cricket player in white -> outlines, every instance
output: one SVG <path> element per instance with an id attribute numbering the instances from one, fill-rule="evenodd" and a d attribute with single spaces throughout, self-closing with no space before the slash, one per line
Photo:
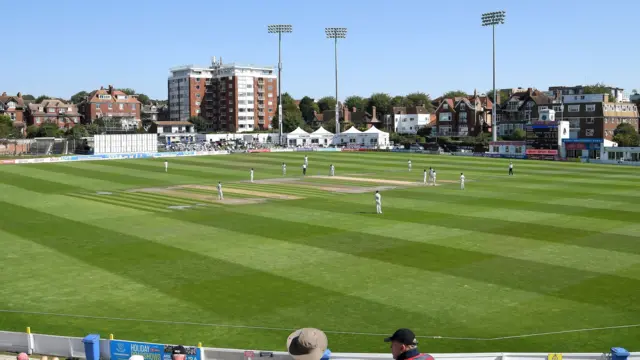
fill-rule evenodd
<path id="1" fill-rule="evenodd" d="M 426 184 L 427 182 L 427 171 L 428 170 L 424 169 L 423 176 L 423 184 Z"/>
<path id="2" fill-rule="evenodd" d="M 255 169 L 251 168 L 250 173 L 250 182 L 253 183 L 254 181 L 254 170 Z"/>
<path id="3" fill-rule="evenodd" d="M 286 165 L 283 161 L 282 166 L 282 175 L 285 176 L 286 174 Z"/>
<path id="4" fill-rule="evenodd" d="M 219 182 L 217 186 L 218 194 L 218 200 L 224 200 L 222 188 L 221 182 Z"/>
<path id="5" fill-rule="evenodd" d="M 408 169 L 410 172 L 412 168 L 412 164 L 411 160 L 408 160 Z"/>
<path id="6" fill-rule="evenodd" d="M 378 190 L 377 190 L 375 194 L 376 208 L 377 215 L 378 214 L 382 214 L 381 205 L 381 196 Z"/>
<path id="7" fill-rule="evenodd" d="M 433 170 L 430 166 L 428 174 L 428 178 L 427 185 L 431 184 L 431 183 L 433 180 Z"/>
<path id="8" fill-rule="evenodd" d="M 509 167 L 509 174 L 510 176 L 513 175 L 513 164 L 514 163 L 510 162 Z"/>
<path id="9" fill-rule="evenodd" d="M 334 176 L 335 174 L 335 168 L 333 164 L 331 164 L 330 167 L 330 176 Z"/>
<path id="10" fill-rule="evenodd" d="M 168 161 L 165 161 L 164 164 L 165 168 L 165 172 L 168 172 Z"/>
<path id="11" fill-rule="evenodd" d="M 464 190 L 465 186 L 465 177 L 462 172 L 460 176 L 460 182 L 461 190 Z"/>
<path id="12" fill-rule="evenodd" d="M 307 166 L 308 166 L 308 158 L 305 154 L 304 161 L 304 165 Z"/>
<path id="13" fill-rule="evenodd" d="M 432 180 L 433 186 L 436 186 L 436 172 L 434 168 L 432 171 Z"/>

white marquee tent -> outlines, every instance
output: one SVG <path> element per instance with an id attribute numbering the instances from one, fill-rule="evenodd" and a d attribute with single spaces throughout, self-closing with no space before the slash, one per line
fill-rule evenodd
<path id="1" fill-rule="evenodd" d="M 299 127 L 294 130 L 286 135 L 288 146 L 294 146 L 311 145 L 311 135 Z"/>
<path id="2" fill-rule="evenodd" d="M 317 129 L 317 130 L 310 134 L 311 140 L 312 145 L 326 146 L 332 143 L 333 142 L 334 134 L 328 131 L 322 127 L 321 127 Z"/>
<path id="3" fill-rule="evenodd" d="M 349 144 L 353 145 L 358 144 L 358 145 L 362 144 L 363 136 L 361 131 L 360 131 L 353 126 L 336 136 L 335 139 L 336 145 L 341 143 L 349 145 Z"/>
<path id="4" fill-rule="evenodd" d="M 362 133 L 365 146 L 369 147 L 378 146 L 385 146 L 389 145 L 389 133 L 382 131 L 378 129 L 374 126 Z"/>

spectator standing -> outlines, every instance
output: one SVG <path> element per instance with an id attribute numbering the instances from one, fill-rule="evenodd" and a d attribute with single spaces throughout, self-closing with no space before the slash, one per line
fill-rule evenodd
<path id="1" fill-rule="evenodd" d="M 172 360 L 186 360 L 187 353 L 185 347 L 181 345 L 176 345 L 178 346 L 173 346 L 171 353 L 172 353 Z"/>
<path id="2" fill-rule="evenodd" d="M 399 329 L 390 337 L 384 339 L 385 342 L 390 342 L 393 359 L 398 360 L 435 360 L 430 354 L 420 353 L 417 347 L 418 342 L 413 332 L 409 329 L 403 328 L 404 329 Z"/>
<path id="3" fill-rule="evenodd" d="M 290 355 L 296 360 L 313 360 L 330 359 L 330 350 L 328 350 L 328 340 L 326 334 L 321 330 L 313 328 L 304 328 L 295 331 L 287 338 L 287 348 Z"/>

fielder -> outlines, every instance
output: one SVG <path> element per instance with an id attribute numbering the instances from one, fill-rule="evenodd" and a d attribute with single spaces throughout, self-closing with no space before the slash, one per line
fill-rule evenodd
<path id="1" fill-rule="evenodd" d="M 464 190 L 465 188 L 465 177 L 462 172 L 460 176 L 460 182 L 461 190 Z"/>
<path id="2" fill-rule="evenodd" d="M 307 169 L 307 165 L 305 162 L 302 167 L 303 172 L 303 176 L 307 175 L 306 174 Z"/>
<path id="3" fill-rule="evenodd" d="M 378 190 L 376 190 L 375 197 L 376 206 L 376 210 L 377 214 L 382 214 L 381 203 L 381 196 Z"/>
<path id="4" fill-rule="evenodd" d="M 436 186 L 436 172 L 434 168 L 432 171 L 432 182 L 433 186 Z"/>
<path id="5" fill-rule="evenodd" d="M 429 169 L 428 176 L 427 185 L 430 185 L 433 181 L 433 169 L 431 166 Z"/>
<path id="6" fill-rule="evenodd" d="M 217 186 L 218 194 L 218 200 L 224 200 L 224 198 L 222 188 L 221 182 L 219 182 Z"/>
<path id="7" fill-rule="evenodd" d="M 428 170 L 424 169 L 423 174 L 423 184 L 427 184 L 427 171 Z"/>
<path id="8" fill-rule="evenodd" d="M 411 160 L 408 160 L 408 169 L 410 172 L 412 168 L 412 164 Z"/>
<path id="9" fill-rule="evenodd" d="M 250 173 L 250 182 L 253 183 L 254 181 L 254 170 L 255 169 L 251 168 Z"/>
<path id="10" fill-rule="evenodd" d="M 166 161 L 164 162 L 165 172 L 168 172 L 168 161 Z"/>
<path id="11" fill-rule="evenodd" d="M 282 175 L 285 176 L 286 176 L 286 165 L 283 161 L 282 166 Z"/>
<path id="12" fill-rule="evenodd" d="M 334 176 L 335 174 L 335 168 L 333 164 L 331 164 L 330 167 L 330 176 Z"/>
<path id="13" fill-rule="evenodd" d="M 513 164 L 514 163 L 510 162 L 509 167 L 509 174 L 510 176 L 513 175 Z"/>
<path id="14" fill-rule="evenodd" d="M 308 159 L 307 155 L 305 155 L 304 160 L 304 165 L 307 166 L 308 166 Z"/>

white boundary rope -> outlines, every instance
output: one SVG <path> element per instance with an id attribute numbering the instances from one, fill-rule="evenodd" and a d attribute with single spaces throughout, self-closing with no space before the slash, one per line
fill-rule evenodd
<path id="1" fill-rule="evenodd" d="M 244 325 L 220 324 L 163 320 L 141 319 L 115 317 L 84 315 L 68 314 L 1 309 L 0 313 L 9 313 L 35 315 L 42 315 L 63 317 L 91 319 L 115 321 L 125 321 L 147 323 L 155 323 L 179 325 L 188 325 L 212 327 L 276 331 L 291 332 L 297 329 Z M 416 336 L 419 338 L 442 339 L 449 340 L 472 341 L 496 341 L 532 337 L 585 332 L 609 330 L 640 327 L 640 324 L 623 325 L 566 330 L 549 332 L 516 335 L 488 338 L 436 336 L 432 335 Z M 326 334 L 338 334 L 347 335 L 384 337 L 390 335 L 388 334 L 323 330 Z"/>

